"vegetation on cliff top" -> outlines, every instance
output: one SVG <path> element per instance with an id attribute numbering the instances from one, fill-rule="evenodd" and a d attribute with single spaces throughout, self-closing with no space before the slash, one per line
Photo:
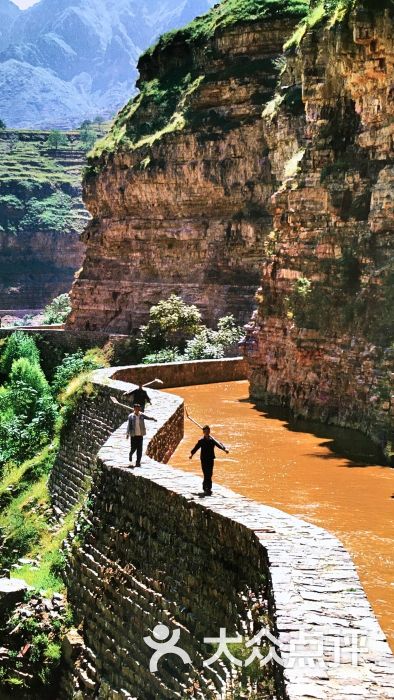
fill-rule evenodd
<path id="1" fill-rule="evenodd" d="M 205 78 L 194 64 L 191 47 L 208 43 L 217 32 L 236 25 L 272 19 L 302 18 L 308 10 L 308 0 L 225 0 L 203 16 L 198 17 L 181 30 L 173 31 L 163 35 L 155 46 L 151 48 L 141 57 L 139 65 L 143 77 L 136 83 L 141 92 L 120 111 L 109 134 L 97 143 L 90 155 L 90 165 L 86 172 L 87 176 L 96 174 L 99 158 L 122 147 L 133 150 L 151 144 L 165 134 L 181 129 L 185 126 L 187 112 L 194 92 Z M 177 60 L 173 64 L 170 57 L 174 49 L 177 53 L 182 46 L 182 64 Z"/>
<path id="2" fill-rule="evenodd" d="M 311 0 L 309 12 L 302 20 L 284 46 L 284 51 L 293 51 L 300 43 L 308 30 L 325 22 L 331 27 L 335 26 L 338 23 L 344 22 L 350 11 L 358 7 L 367 9 L 373 12 L 380 11 L 386 7 L 390 7 L 394 9 L 394 0 Z"/>
<path id="3" fill-rule="evenodd" d="M 21 131 L 4 129 L 0 131 L 0 184 L 1 188 L 0 205 L 0 233 L 16 235 L 24 232 L 51 231 L 57 233 L 82 230 L 85 220 L 81 215 L 82 203 L 79 208 L 75 206 L 76 200 L 80 200 L 81 174 L 87 146 L 91 147 L 93 139 L 104 134 L 107 126 L 95 124 L 89 126 L 88 139 L 85 144 L 86 127 L 80 131 L 68 132 Z"/>
<path id="4" fill-rule="evenodd" d="M 208 42 L 216 32 L 236 25 L 265 20 L 276 19 L 284 19 L 290 17 L 303 17 L 307 11 L 309 6 L 308 0 L 226 0 L 214 6 L 211 11 L 197 18 L 180 30 L 174 30 L 163 35 L 156 44 L 148 49 L 143 55 L 142 60 L 147 57 L 151 57 L 157 52 L 162 52 L 175 44 L 183 43 L 187 45 Z"/>

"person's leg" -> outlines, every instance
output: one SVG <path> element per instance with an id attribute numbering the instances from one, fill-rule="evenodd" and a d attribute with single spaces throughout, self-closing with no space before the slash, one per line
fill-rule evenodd
<path id="1" fill-rule="evenodd" d="M 136 436 L 135 440 L 137 441 L 136 446 L 137 453 L 137 457 L 136 466 L 140 466 L 141 462 L 143 447 L 143 436 Z"/>
<path id="2" fill-rule="evenodd" d="M 213 464 L 213 460 L 207 461 L 202 462 L 202 468 L 204 476 L 203 486 L 203 490 L 208 493 L 212 491 L 212 482 Z"/>
<path id="3" fill-rule="evenodd" d="M 207 492 L 210 493 L 212 492 L 212 479 L 214 463 L 213 460 L 209 463 L 207 470 Z"/>
<path id="4" fill-rule="evenodd" d="M 136 451 L 137 447 L 136 441 L 136 437 L 132 436 L 130 438 L 130 447 L 129 458 L 129 462 L 132 463 L 134 452 Z"/>

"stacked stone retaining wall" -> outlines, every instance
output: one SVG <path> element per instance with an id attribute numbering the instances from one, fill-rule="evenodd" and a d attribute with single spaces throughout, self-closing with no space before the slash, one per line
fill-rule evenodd
<path id="1" fill-rule="evenodd" d="M 62 680 L 61 699 L 153 700 L 230 697 L 231 680 L 226 666 L 219 662 L 210 669 L 202 666 L 211 653 L 203 644 L 204 636 L 218 636 L 222 626 L 231 637 L 235 631 L 251 634 L 267 622 L 278 641 L 277 651 L 288 665 L 283 671 L 280 663 L 267 666 L 267 699 L 388 700 L 394 696 L 393 658 L 363 590 L 350 557 L 339 541 L 326 531 L 270 507 L 262 506 L 217 485 L 211 498 L 200 498 L 201 478 L 158 463 L 182 436 L 180 398 L 158 391 L 154 405 L 159 424 L 148 423 L 148 448 L 141 469 L 130 470 L 124 424 L 113 432 L 99 452 L 86 512 L 77 526 L 78 536 L 70 535 L 67 544 L 69 555 L 66 578 L 70 600 L 80 627 L 80 638 L 69 658 Z M 148 669 L 152 652 L 143 641 L 159 622 L 180 633 L 180 645 L 190 654 L 192 664 L 183 666 L 177 657 L 166 657 L 155 674 Z M 95 375 L 95 383 L 112 392 L 123 389 L 107 370 Z"/>
<path id="2" fill-rule="evenodd" d="M 90 393 L 79 401 L 75 412 L 69 421 L 62 437 L 61 448 L 50 478 L 50 488 L 53 505 L 65 513 L 79 502 L 89 487 L 95 468 L 98 451 L 112 433 L 127 418 L 127 409 L 119 407 L 110 400 L 111 395 L 127 405 L 127 401 L 122 394 L 131 388 L 129 382 L 147 382 L 158 376 L 163 382 L 164 387 L 245 379 L 246 365 L 242 358 L 231 358 L 217 361 L 201 361 L 155 365 L 141 365 L 126 367 L 105 369 L 92 373 Z M 166 413 L 165 427 L 154 425 L 157 429 L 151 435 L 148 448 L 148 456 L 166 463 L 183 437 L 183 403 L 168 417 Z M 158 390 L 149 389 L 149 394 L 153 402 L 151 414 L 159 417 L 162 395 Z M 171 399 L 167 395 L 165 405 L 172 406 Z M 128 444 L 124 438 L 125 450 Z"/>
<path id="3" fill-rule="evenodd" d="M 164 388 L 232 381 L 245 380 L 248 374 L 248 365 L 245 359 L 240 357 L 217 360 L 201 360 L 148 365 L 138 365 L 130 367 L 121 367 L 115 371 L 112 378 L 127 382 L 144 383 L 158 377 L 163 383 Z"/>

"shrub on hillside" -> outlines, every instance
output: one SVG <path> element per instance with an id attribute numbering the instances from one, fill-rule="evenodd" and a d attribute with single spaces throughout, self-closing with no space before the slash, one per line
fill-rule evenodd
<path id="1" fill-rule="evenodd" d="M 70 298 L 69 294 L 65 293 L 60 295 L 54 299 L 51 303 L 46 306 L 44 310 L 43 322 L 47 325 L 64 323 L 66 320 L 71 310 L 71 305 Z"/>
<path id="2" fill-rule="evenodd" d="M 166 300 L 162 300 L 156 305 L 151 307 L 149 317 L 149 321 L 147 325 L 142 327 L 138 341 L 139 348 L 144 355 L 148 355 L 152 353 L 163 349 L 174 348 L 183 349 L 187 339 L 195 335 L 201 327 L 201 315 L 196 306 L 187 304 L 179 297 L 173 294 Z"/>
<path id="3" fill-rule="evenodd" d="M 21 331 L 17 331 L 11 335 L 8 339 L 0 361 L 0 369 L 2 373 L 8 376 L 10 373 L 14 361 L 22 358 L 26 358 L 33 364 L 39 365 L 40 361 L 40 354 L 33 338 L 29 335 Z"/>
<path id="4" fill-rule="evenodd" d="M 61 191 L 57 191 L 48 197 L 43 199 L 31 198 L 27 204 L 26 209 L 26 213 L 19 223 L 19 227 L 49 230 L 60 233 L 72 226 L 74 219 L 73 208 L 73 198 Z"/>
<path id="5" fill-rule="evenodd" d="M 38 363 L 32 362 L 24 356 L 13 362 L 8 382 L 0 390 L 0 464 L 4 465 L 11 460 L 19 463 L 34 456 L 53 436 L 57 413 L 57 407 L 52 397 L 49 385 Z"/>
<path id="6" fill-rule="evenodd" d="M 98 349 L 94 349 L 89 351 L 85 354 L 80 350 L 75 353 L 66 355 L 56 370 L 54 376 L 52 384 L 52 391 L 55 396 L 59 395 L 66 387 L 73 378 L 80 374 L 93 370 L 101 368 L 107 365 L 106 357 L 103 352 Z"/>

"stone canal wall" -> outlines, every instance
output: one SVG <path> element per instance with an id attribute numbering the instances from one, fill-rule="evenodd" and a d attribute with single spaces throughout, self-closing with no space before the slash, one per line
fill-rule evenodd
<path id="1" fill-rule="evenodd" d="M 141 365 L 100 370 L 92 374 L 91 383 L 69 421 L 62 437 L 61 448 L 50 478 L 50 487 L 53 505 L 64 512 L 69 510 L 78 502 L 89 487 L 96 464 L 96 459 L 98 451 L 112 433 L 127 418 L 127 410 L 116 405 L 110 399 L 111 395 L 126 403 L 122 398 L 124 391 L 131 389 L 129 382 L 149 381 L 158 376 L 163 382 L 163 387 L 198 384 L 226 381 L 235 381 L 246 377 L 247 365 L 241 357 L 227 359 L 170 363 L 163 365 Z M 155 424 L 156 429 L 149 442 L 148 455 L 166 463 L 183 436 L 183 408 L 180 404 L 165 427 Z M 161 393 L 149 388 L 154 410 L 159 409 Z M 172 406 L 168 396 L 165 403 Z"/>
<path id="2" fill-rule="evenodd" d="M 114 379 L 135 383 L 139 381 L 144 383 L 156 377 L 162 380 L 164 388 L 232 381 L 245 380 L 248 374 L 248 365 L 245 359 L 240 357 L 217 360 L 205 360 L 177 362 L 153 365 L 139 365 L 131 367 L 121 367 L 112 375 Z"/>
<path id="3" fill-rule="evenodd" d="M 59 453 L 49 479 L 52 504 L 63 512 L 67 512 L 81 500 L 90 487 L 97 464 L 97 453 L 108 438 L 127 418 L 128 410 L 112 402 L 110 395 L 123 402 L 123 393 L 130 388 L 130 384 L 112 379 L 114 368 L 92 372 L 91 382 L 87 387 L 63 433 Z M 166 417 L 166 427 L 160 423 L 160 404 L 164 401 L 158 401 L 161 392 L 149 390 L 155 408 L 154 415 L 158 420 L 153 431 L 151 422 L 147 424 L 148 434 L 151 438 L 147 450 L 149 456 L 165 463 L 176 448 L 183 436 L 184 417 L 183 412 L 183 403 L 180 398 L 172 401 L 166 396 L 165 402 L 171 409 L 171 415 Z M 125 454 L 127 454 L 126 426 L 122 431 Z"/>
<path id="4" fill-rule="evenodd" d="M 320 698 L 330 700 L 385 699 L 393 698 L 393 657 L 363 591 L 351 559 L 338 540 L 325 531 L 270 507 L 262 506 L 217 485 L 212 498 L 200 498 L 201 478 L 159 463 L 182 437 L 182 399 L 159 391 L 154 397 L 154 413 L 159 423 L 148 423 L 148 448 L 140 470 L 127 469 L 128 455 L 124 424 L 113 431 L 98 454 L 89 497 L 74 534 L 67 540 L 68 558 L 66 577 L 69 597 L 80 630 L 66 641 L 67 665 L 62 678 L 61 699 L 144 700 L 197 697 L 203 699 L 230 697 L 231 676 L 222 661 L 204 669 L 203 662 L 213 652 L 202 643 L 206 636 L 217 637 L 222 626 L 232 637 L 236 631 L 250 636 L 267 624 L 278 641 L 277 649 L 288 665 L 284 671 L 280 663 L 267 665 L 267 698 L 294 700 Z M 184 666 L 176 656 L 168 656 L 159 665 L 158 674 L 148 671 L 152 651 L 143 641 L 159 622 L 180 633 L 180 644 L 190 656 L 191 664 Z M 102 370 L 93 377 L 100 402 L 107 391 L 122 392 L 124 384 L 111 378 L 111 370 Z M 101 426 L 101 437 L 121 418 L 115 415 Z"/>

